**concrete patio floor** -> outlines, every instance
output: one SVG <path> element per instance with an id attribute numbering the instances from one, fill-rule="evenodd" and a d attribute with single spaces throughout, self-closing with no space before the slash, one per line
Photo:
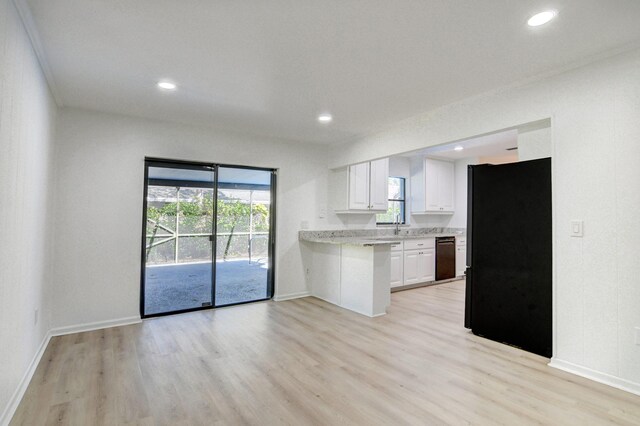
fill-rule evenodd
<path id="1" fill-rule="evenodd" d="M 192 264 L 179 264 L 148 266 L 145 275 L 145 311 L 147 315 L 200 307 L 205 303 L 212 303 L 211 292 L 211 263 L 194 263 Z M 266 260 L 250 262 L 244 258 L 243 260 L 217 261 L 216 280 L 216 306 L 263 299 L 267 297 L 267 270 Z"/>

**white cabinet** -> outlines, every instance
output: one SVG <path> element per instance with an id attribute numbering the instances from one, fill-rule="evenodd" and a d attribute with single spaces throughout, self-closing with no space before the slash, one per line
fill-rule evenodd
<path id="1" fill-rule="evenodd" d="M 372 210 L 378 210 L 387 211 L 388 207 L 388 200 L 389 196 L 388 192 L 389 184 L 389 161 L 387 158 L 370 162 L 370 204 Z"/>
<path id="2" fill-rule="evenodd" d="M 455 258 L 456 266 L 456 276 L 461 276 L 465 275 L 466 271 L 466 237 L 457 237 L 456 240 L 456 254 Z"/>
<path id="3" fill-rule="evenodd" d="M 454 163 L 427 159 L 426 163 L 433 163 L 438 172 L 437 175 L 437 188 L 438 186 L 437 194 L 436 211 L 438 207 L 441 211 L 454 212 L 454 198 L 455 186 L 454 182 L 455 176 Z M 429 192 L 427 192 L 425 197 L 429 197 Z"/>
<path id="4" fill-rule="evenodd" d="M 435 274 L 436 264 L 435 253 L 435 249 L 425 249 L 420 252 L 419 272 L 420 282 L 426 282 L 435 281 Z"/>
<path id="5" fill-rule="evenodd" d="M 349 176 L 348 205 L 349 210 L 370 210 L 370 163 L 361 163 L 349 167 Z"/>
<path id="6" fill-rule="evenodd" d="M 404 268 L 404 285 L 433 281 L 435 280 L 435 249 L 431 248 L 424 248 L 426 249 L 406 250 L 404 252 L 404 260 L 403 264 Z"/>
<path id="7" fill-rule="evenodd" d="M 407 240 L 402 243 L 391 246 L 390 257 L 391 255 L 391 287 L 435 281 L 435 238 L 424 238 L 426 239 Z"/>
<path id="8" fill-rule="evenodd" d="M 412 214 L 452 214 L 454 211 L 455 186 L 454 175 L 454 163 L 446 161 L 425 158 L 423 159 L 413 159 L 411 167 L 411 188 L 412 210 Z"/>
<path id="9" fill-rule="evenodd" d="M 331 172 L 330 189 L 332 196 L 332 203 L 334 210 L 338 213 L 365 213 L 386 212 L 388 208 L 388 185 L 389 165 L 388 158 L 354 165 Z"/>
<path id="10" fill-rule="evenodd" d="M 403 250 L 403 242 L 399 242 L 390 246 L 390 286 L 393 287 L 402 286 L 404 281 Z"/>
<path id="11" fill-rule="evenodd" d="M 395 287 L 403 285 L 403 251 L 391 251 L 390 256 L 390 286 Z"/>
<path id="12" fill-rule="evenodd" d="M 419 251 L 417 250 L 404 251 L 404 285 L 414 284 L 419 282 L 418 262 L 419 260 Z"/>

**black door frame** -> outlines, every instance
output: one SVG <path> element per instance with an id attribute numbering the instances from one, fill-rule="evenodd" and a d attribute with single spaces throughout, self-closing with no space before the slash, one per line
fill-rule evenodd
<path id="1" fill-rule="evenodd" d="M 277 169 L 258 167 L 179 160 L 150 157 L 144 157 L 144 170 L 142 218 L 141 261 L 140 302 L 140 314 L 142 319 L 190 312 L 238 305 L 269 300 L 273 297 L 275 284 L 275 264 L 274 260 L 275 250 L 276 216 Z M 147 202 L 149 178 L 149 167 L 181 168 L 181 169 L 209 171 L 214 173 L 214 181 L 211 186 L 205 185 L 201 182 L 193 182 L 193 187 L 213 188 L 214 204 L 211 235 L 212 249 L 211 306 L 205 306 L 151 314 L 145 314 L 145 289 L 146 255 Z M 219 167 L 267 171 L 271 173 L 270 203 L 270 225 L 268 241 L 268 259 L 267 294 L 266 298 L 221 305 L 216 305 L 215 300 L 216 282 L 217 240 L 217 208 L 218 186 L 218 171 Z"/>

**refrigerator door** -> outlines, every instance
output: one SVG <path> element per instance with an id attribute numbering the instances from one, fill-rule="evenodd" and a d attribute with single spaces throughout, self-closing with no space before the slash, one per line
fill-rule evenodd
<path id="1" fill-rule="evenodd" d="M 470 328 L 474 334 L 511 345 L 547 357 L 552 356 L 552 217 L 551 194 L 551 159 L 544 159 L 501 165 L 478 165 L 469 167 L 469 192 L 467 242 L 468 248 L 467 292 L 466 296 L 465 327 Z"/>

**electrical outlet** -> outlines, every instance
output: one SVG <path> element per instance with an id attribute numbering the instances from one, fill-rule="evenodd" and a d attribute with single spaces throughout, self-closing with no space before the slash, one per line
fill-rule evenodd
<path id="1" fill-rule="evenodd" d="M 39 318 L 39 310 L 37 307 L 34 311 L 34 325 L 37 325 Z"/>
<path id="2" fill-rule="evenodd" d="M 640 345 L 640 327 L 635 327 L 635 343 L 636 345 Z"/>

